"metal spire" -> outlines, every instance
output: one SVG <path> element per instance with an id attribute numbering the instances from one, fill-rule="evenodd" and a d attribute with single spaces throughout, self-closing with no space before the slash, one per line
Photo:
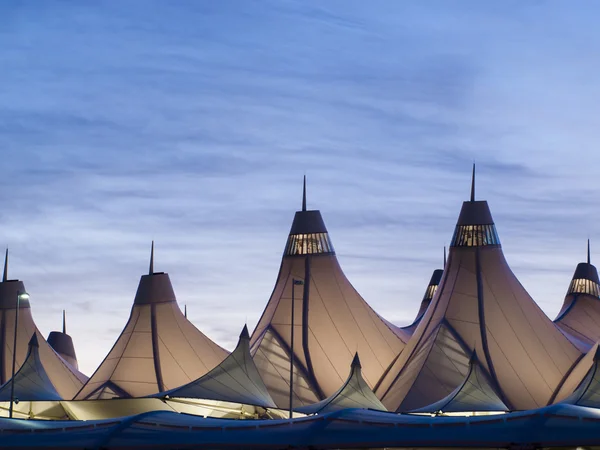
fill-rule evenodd
<path id="1" fill-rule="evenodd" d="M 591 264 L 590 249 L 590 240 L 588 237 L 587 244 L 587 263 L 590 264 Z"/>
<path id="2" fill-rule="evenodd" d="M 470 200 L 471 202 L 475 201 L 475 163 L 473 163 L 472 176 L 471 192 L 471 196 Z"/>
<path id="3" fill-rule="evenodd" d="M 184 304 L 184 317 L 187 318 L 187 304 Z"/>
<path id="4" fill-rule="evenodd" d="M 63 310 L 63 320 L 62 333 L 65 334 L 66 334 L 66 312 L 67 311 Z"/>
<path id="5" fill-rule="evenodd" d="M 154 239 L 152 242 L 151 249 L 151 253 L 149 269 L 149 275 L 153 275 L 154 271 Z"/>
<path id="6" fill-rule="evenodd" d="M 306 211 L 306 175 L 304 175 L 303 184 L 303 190 L 302 207 L 302 211 Z"/>
<path id="7" fill-rule="evenodd" d="M 443 251 L 443 266 L 445 270 L 447 260 L 446 255 L 446 246 L 444 246 Z"/>
<path id="8" fill-rule="evenodd" d="M 8 247 L 6 250 L 5 256 L 4 269 L 2 282 L 6 282 L 8 278 Z"/>

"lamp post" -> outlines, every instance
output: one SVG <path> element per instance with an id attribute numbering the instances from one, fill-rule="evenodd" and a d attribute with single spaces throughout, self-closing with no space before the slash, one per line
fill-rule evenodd
<path id="1" fill-rule="evenodd" d="M 14 381 L 16 365 L 16 359 L 17 333 L 18 321 L 19 313 L 20 301 L 29 299 L 29 294 L 26 292 L 21 292 L 17 291 L 16 302 L 15 319 L 14 330 L 13 351 L 12 360 L 12 366 L 11 387 L 10 402 L 9 413 L 9 417 L 12 418 L 13 416 L 14 392 Z"/>
<path id="2" fill-rule="evenodd" d="M 294 320 L 295 304 L 294 293 L 296 285 L 304 285 L 304 281 L 302 280 L 292 278 L 292 291 L 291 314 L 291 339 L 290 362 L 290 380 L 289 409 L 289 418 L 291 419 L 293 415 L 293 379 L 294 357 Z"/>

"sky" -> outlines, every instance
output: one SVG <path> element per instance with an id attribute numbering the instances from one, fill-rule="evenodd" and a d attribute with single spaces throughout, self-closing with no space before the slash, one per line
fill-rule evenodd
<path id="1" fill-rule="evenodd" d="M 592 242 L 592 262 L 600 256 L 599 168 L 600 38 L 598 2 L 524 1 L 482 2 L 478 0 L 362 1 L 343 0 L 101 1 L 0 1 L 0 245 L 10 249 L 9 277 L 24 280 L 30 294 L 34 318 L 43 335 L 60 328 L 62 308 L 67 310 L 67 332 L 73 336 L 81 370 L 90 375 L 108 352 L 126 323 L 140 276 L 147 272 L 151 240 L 156 240 L 155 270 L 169 272 L 180 305 L 199 329 L 225 348 L 232 349 L 245 322 L 253 329 L 271 293 L 294 212 L 301 207 L 302 177 L 307 176 L 309 209 L 321 209 L 342 266 L 350 281 L 376 311 L 396 324 L 408 324 L 414 316 L 433 270 L 442 267 L 442 248 L 449 243 L 462 202 L 469 197 L 471 163 L 477 162 L 476 198 L 488 200 L 508 262 L 523 285 L 551 318 L 556 317 L 577 262 L 584 261 L 588 237 Z"/>

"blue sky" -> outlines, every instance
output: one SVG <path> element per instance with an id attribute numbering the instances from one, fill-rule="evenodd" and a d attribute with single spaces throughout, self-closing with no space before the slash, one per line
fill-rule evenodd
<path id="1" fill-rule="evenodd" d="M 7 1 L 0 2 L 0 244 L 11 248 L 10 276 L 24 280 L 31 295 L 34 317 L 44 334 L 60 326 L 60 311 L 65 307 L 82 369 L 90 375 L 108 351 L 126 321 L 140 275 L 147 271 L 150 241 L 156 240 L 156 270 L 170 273 L 180 304 L 188 304 L 189 318 L 212 339 L 231 350 L 245 321 L 253 328 L 271 292 L 294 211 L 300 207 L 302 175 L 308 174 L 308 206 L 322 211 L 342 265 L 352 283 L 378 312 L 399 325 L 412 320 L 433 269 L 441 267 L 442 247 L 449 242 L 462 201 L 468 197 L 471 162 L 478 163 L 477 198 L 489 200 L 508 261 L 523 284 L 549 316 L 556 316 L 575 265 L 585 257 L 585 239 L 592 238 L 592 258 L 600 254 L 598 198 L 600 72 L 600 35 L 597 2 L 527 1 L 239 1 Z"/>

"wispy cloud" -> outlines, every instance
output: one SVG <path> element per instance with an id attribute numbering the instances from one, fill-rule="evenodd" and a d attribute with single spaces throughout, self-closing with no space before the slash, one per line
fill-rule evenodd
<path id="1" fill-rule="evenodd" d="M 322 210 L 344 269 L 355 286 L 382 315 L 399 322 L 412 320 L 432 270 L 441 267 L 441 247 L 449 242 L 461 203 L 468 196 L 470 163 L 478 161 L 477 197 L 489 199 L 508 259 L 522 281 L 550 316 L 555 316 L 575 264 L 584 257 L 584 239 L 596 237 L 599 153 L 596 149 L 599 60 L 589 56 L 599 53 L 595 2 L 573 8 L 563 2 L 381 1 L 263 1 L 187 2 L 145 1 L 74 3 L 52 1 L 0 3 L 0 223 L 4 243 L 12 249 L 11 276 L 26 280 L 38 325 L 45 333 L 60 326 L 60 309 L 65 308 L 84 371 L 91 372 L 104 357 L 127 318 L 139 277 L 147 268 L 150 239 L 157 240 L 157 269 L 169 271 L 181 304 L 186 303 L 196 326 L 222 345 L 232 348 L 245 320 L 253 327 L 270 293 L 294 210 L 299 207 L 301 175 L 309 177 L 309 206 Z"/>

